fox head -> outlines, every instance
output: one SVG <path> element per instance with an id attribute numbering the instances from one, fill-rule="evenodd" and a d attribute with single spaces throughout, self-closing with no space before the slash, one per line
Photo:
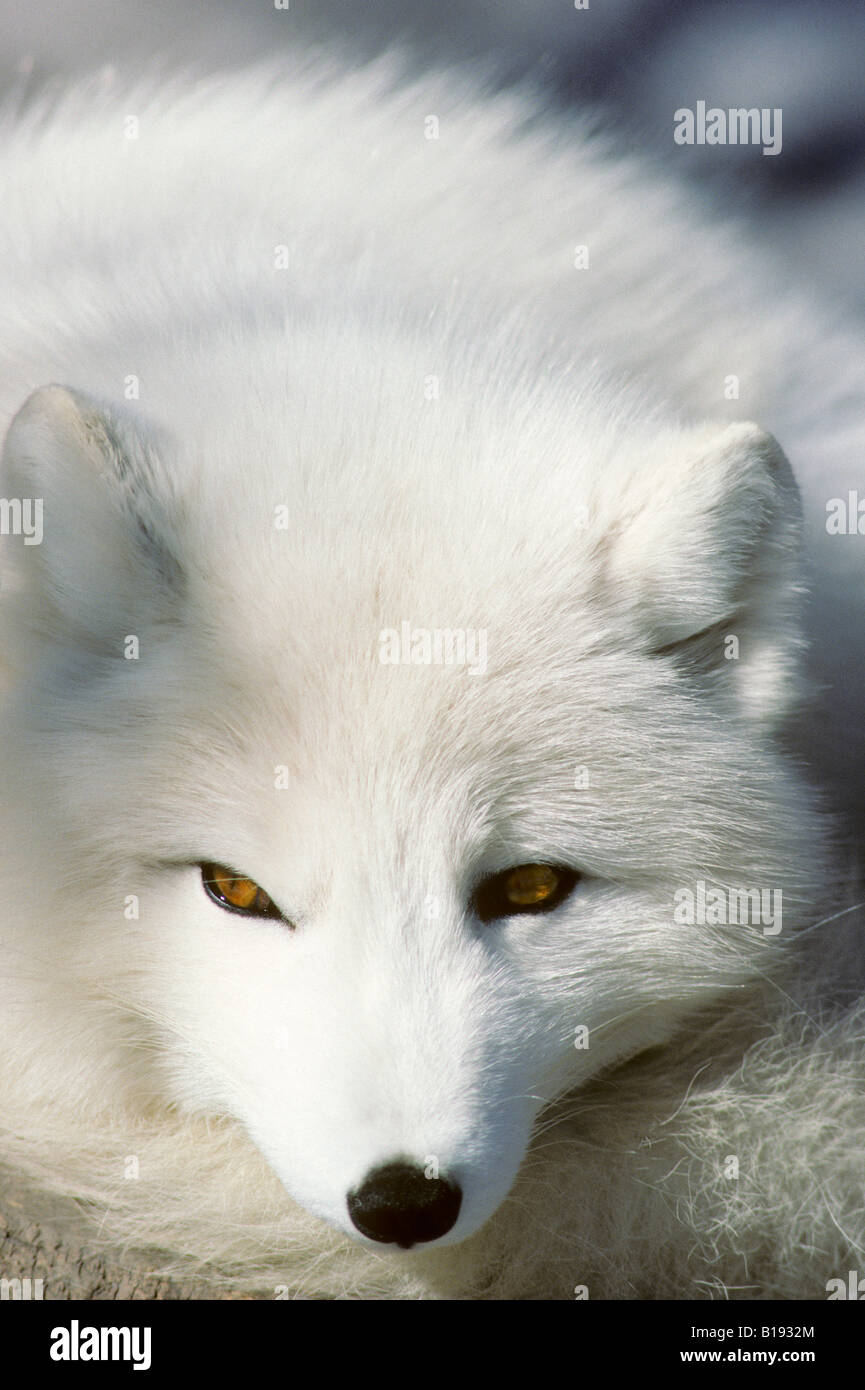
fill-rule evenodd
<path id="1" fill-rule="evenodd" d="M 754 424 L 679 426 L 564 382 L 544 399 L 456 394 L 451 406 L 408 408 L 402 383 L 360 391 L 350 424 L 322 391 L 301 410 L 288 391 L 239 389 L 208 411 L 180 405 L 166 430 L 138 412 L 60 385 L 39 388 L 17 413 L 5 441 L 3 498 L 42 503 L 42 534 L 8 535 L 0 619 L 8 676 L 2 740 L 7 792 L 7 911 L 57 981 L 58 1023 L 45 1083 L 113 1105 L 165 1105 L 239 1121 L 297 1202 L 357 1240 L 392 1250 L 464 1240 L 507 1198 L 543 1106 L 620 1061 L 671 1039 L 687 1020 L 767 968 L 809 909 L 820 842 L 813 815 L 773 742 L 798 691 L 798 504 L 791 471 L 777 444 Z M 676 909 L 699 886 L 783 892 L 783 928 Z"/>

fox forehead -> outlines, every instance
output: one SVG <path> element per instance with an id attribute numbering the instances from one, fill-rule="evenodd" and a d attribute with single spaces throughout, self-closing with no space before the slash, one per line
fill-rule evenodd
<path id="1" fill-rule="evenodd" d="M 263 863 L 287 865 L 305 880 L 335 872 L 338 880 L 359 865 L 383 893 L 398 882 L 400 894 L 434 876 L 441 882 L 539 857 L 622 878 L 665 872 L 689 853 L 689 840 L 724 831 L 729 808 L 721 795 L 705 810 L 699 831 L 670 808 L 702 798 L 693 767 L 708 750 L 733 789 L 749 756 L 708 710 L 702 716 L 666 668 L 623 655 L 552 667 L 527 656 L 519 672 L 511 661 L 476 678 L 453 666 L 382 666 L 374 642 L 326 645 L 316 666 L 300 675 L 289 651 L 273 652 L 270 672 L 214 685 L 214 665 L 205 657 L 193 663 L 194 677 L 180 679 L 187 698 L 200 675 L 202 707 L 192 718 L 203 741 L 171 797 L 190 799 L 189 823 L 209 827 L 210 842 L 233 867 L 252 873 Z M 635 787 L 633 769 L 639 760 L 640 782 Z"/>

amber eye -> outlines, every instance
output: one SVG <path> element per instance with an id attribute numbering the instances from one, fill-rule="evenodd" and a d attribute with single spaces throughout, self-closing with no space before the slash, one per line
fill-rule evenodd
<path id="1" fill-rule="evenodd" d="M 526 864 L 513 867 L 483 881 L 474 894 L 473 909 L 482 922 L 513 915 L 550 911 L 561 903 L 572 891 L 581 876 L 576 871 L 545 864 Z"/>
<path id="2" fill-rule="evenodd" d="M 201 864 L 202 880 L 205 890 L 214 901 L 225 909 L 250 916 L 271 918 L 285 920 L 267 893 L 254 881 L 223 865 L 209 862 Z"/>

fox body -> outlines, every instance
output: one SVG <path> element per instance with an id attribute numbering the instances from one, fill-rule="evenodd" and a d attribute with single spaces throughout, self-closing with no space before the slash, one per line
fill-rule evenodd
<path id="1" fill-rule="evenodd" d="M 847 331 L 778 283 L 759 255 L 580 125 L 546 123 L 525 94 L 490 95 L 448 74 L 405 82 L 391 60 L 350 73 L 321 62 L 188 82 L 95 81 L 6 116 L 2 147 L 3 421 L 2 663 L 2 1158 L 43 1188 L 96 1203 L 103 1238 L 149 1247 L 163 1268 L 194 1260 L 235 1287 L 285 1287 L 300 1295 L 516 1297 L 761 1295 L 815 1297 L 846 1267 L 864 1231 L 859 1169 L 865 1119 L 856 1010 L 822 965 L 855 915 L 839 887 L 838 828 L 854 825 L 857 791 L 831 780 L 849 758 L 858 681 L 837 679 L 861 628 L 861 538 L 826 531 L 827 505 L 854 489 L 862 351 Z M 561 885 L 555 902 L 482 910 L 484 896 L 520 865 Z"/>

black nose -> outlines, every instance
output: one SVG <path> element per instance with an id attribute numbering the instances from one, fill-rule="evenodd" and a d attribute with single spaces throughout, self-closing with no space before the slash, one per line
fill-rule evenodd
<path id="1" fill-rule="evenodd" d="M 427 1178 L 422 1168 L 399 1160 L 373 1170 L 359 1188 L 349 1193 L 347 1203 L 352 1222 L 361 1233 L 375 1241 L 397 1244 L 406 1250 L 416 1243 L 435 1240 L 450 1230 L 456 1222 L 462 1199 L 461 1188 L 445 1178 Z"/>

